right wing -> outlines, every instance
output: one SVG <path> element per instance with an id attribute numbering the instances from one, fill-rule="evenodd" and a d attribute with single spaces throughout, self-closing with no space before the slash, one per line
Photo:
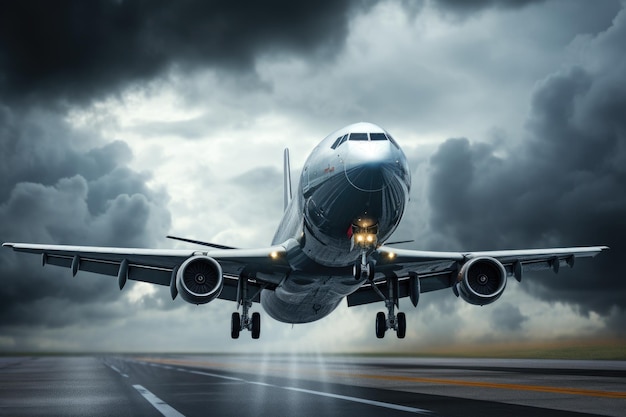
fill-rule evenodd
<path id="1" fill-rule="evenodd" d="M 54 245 L 46 245 L 23 243 L 4 243 L 3 247 L 9 247 L 18 252 L 40 255 L 44 266 L 48 264 L 72 269 L 73 276 L 80 270 L 104 275 L 117 276 L 120 281 L 120 289 L 127 279 L 171 287 L 173 297 L 177 270 L 184 261 L 195 256 L 205 256 L 216 260 L 222 268 L 224 280 L 224 287 L 218 298 L 236 301 L 240 279 L 246 279 L 251 286 L 258 288 L 272 288 L 278 285 L 290 267 L 285 260 L 286 250 L 284 246 L 278 245 L 265 248 L 251 249 L 229 249 L 204 251 L 196 250 L 174 250 Z M 123 279 L 119 279 L 123 272 Z M 258 301 L 258 295 L 254 301 Z"/>

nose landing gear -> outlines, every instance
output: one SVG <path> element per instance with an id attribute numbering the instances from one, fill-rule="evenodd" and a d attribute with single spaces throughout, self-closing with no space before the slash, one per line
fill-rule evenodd
<path id="1" fill-rule="evenodd" d="M 375 273 L 374 264 L 367 261 L 367 253 L 363 250 L 361 257 L 361 261 L 354 264 L 353 269 L 353 274 L 354 278 L 358 281 L 365 280 L 369 280 L 369 281 L 373 280 Z"/>

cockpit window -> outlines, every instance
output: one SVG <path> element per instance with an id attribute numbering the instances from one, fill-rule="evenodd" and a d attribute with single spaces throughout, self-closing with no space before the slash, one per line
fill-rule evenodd
<path id="1" fill-rule="evenodd" d="M 384 133 L 370 133 L 370 140 L 375 141 L 380 141 L 387 140 L 387 138 Z"/>
<path id="2" fill-rule="evenodd" d="M 397 143 L 393 138 L 391 135 L 387 134 L 387 137 L 392 144 L 397 148 L 399 149 L 399 145 Z"/>
<path id="3" fill-rule="evenodd" d="M 331 147 L 333 149 L 335 149 L 341 145 L 347 139 L 348 135 L 347 134 L 337 138 Z"/>
<path id="4" fill-rule="evenodd" d="M 368 141 L 368 134 L 366 133 L 351 133 L 350 136 L 349 140 L 352 141 Z"/>

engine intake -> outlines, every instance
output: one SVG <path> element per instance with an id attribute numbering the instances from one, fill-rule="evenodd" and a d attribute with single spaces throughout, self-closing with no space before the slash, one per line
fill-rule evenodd
<path id="1" fill-rule="evenodd" d="M 213 300 L 219 296 L 223 287 L 223 275 L 221 266 L 215 259 L 205 256 L 194 256 L 187 259 L 180 267 L 177 273 L 176 285 L 179 293 L 184 300 L 192 304 L 204 304 Z"/>
<path id="2" fill-rule="evenodd" d="M 497 300 L 503 292 L 506 285 L 507 279 L 506 271 L 502 263 L 495 259 L 490 257 L 478 257 L 470 260 L 463 265 L 458 275 L 458 281 L 455 287 L 455 293 L 469 303 L 476 305 L 484 305 L 489 304 Z"/>

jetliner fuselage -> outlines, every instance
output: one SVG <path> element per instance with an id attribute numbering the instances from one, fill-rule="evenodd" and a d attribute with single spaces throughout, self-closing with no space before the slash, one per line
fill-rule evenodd
<path id="1" fill-rule="evenodd" d="M 368 254 L 385 241 L 395 230 L 402 217 L 409 197 L 410 183 L 410 171 L 404 153 L 391 136 L 380 127 L 369 123 L 357 123 L 334 132 L 325 138 L 313 151 L 304 165 L 295 197 L 290 201 L 272 244 L 280 244 L 291 239 L 298 243 L 288 250 L 288 261 L 292 270 L 274 291 L 264 290 L 261 294 L 261 302 L 266 312 L 276 319 L 285 322 L 300 323 L 318 320 L 333 311 L 342 299 L 363 284 L 363 279 L 355 279 L 352 269 L 364 254 Z M 362 242 L 357 239 L 370 240 Z"/>

